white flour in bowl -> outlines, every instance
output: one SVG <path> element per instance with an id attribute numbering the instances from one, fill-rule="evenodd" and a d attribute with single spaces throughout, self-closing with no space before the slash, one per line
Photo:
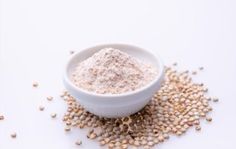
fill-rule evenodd
<path id="1" fill-rule="evenodd" d="M 144 86 L 151 82 L 156 76 L 158 72 L 156 68 L 149 64 L 143 62 L 117 49 L 111 48 L 104 48 L 87 59 L 79 63 L 72 74 L 72 80 L 77 87 L 93 92 L 101 94 L 119 94 L 135 90 Z"/>

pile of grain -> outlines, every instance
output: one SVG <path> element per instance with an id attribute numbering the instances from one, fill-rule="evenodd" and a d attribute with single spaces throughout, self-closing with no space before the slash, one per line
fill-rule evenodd
<path id="1" fill-rule="evenodd" d="M 177 135 L 179 136 L 185 133 L 190 127 L 195 127 L 196 131 L 201 131 L 200 121 L 204 119 L 209 122 L 213 120 L 206 115 L 213 110 L 209 104 L 210 98 L 206 96 L 207 88 L 202 84 L 193 83 L 188 71 L 182 72 L 178 72 L 170 68 L 166 68 L 165 77 L 165 82 L 157 93 L 153 97 L 149 104 L 141 111 L 128 117 L 113 119 L 101 118 L 85 111 L 83 107 L 71 96 L 66 91 L 62 95 L 68 106 L 67 111 L 63 119 L 66 125 L 66 130 L 70 130 L 71 127 L 79 128 L 81 129 L 87 127 L 91 129 L 86 136 L 90 139 L 96 139 L 101 146 L 107 145 L 110 148 L 120 148 L 127 149 L 129 146 L 142 147 L 146 149 L 150 148 L 157 144 L 164 142 L 172 135 Z"/>

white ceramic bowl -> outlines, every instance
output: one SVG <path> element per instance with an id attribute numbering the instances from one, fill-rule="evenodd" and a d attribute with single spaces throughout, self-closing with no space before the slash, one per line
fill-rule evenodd
<path id="1" fill-rule="evenodd" d="M 139 111 L 149 102 L 152 96 L 160 87 L 163 80 L 164 72 L 164 67 L 160 57 L 149 52 L 141 48 L 134 46 L 123 44 L 108 44 L 104 45 L 100 45 L 88 48 L 79 52 L 74 54 L 70 59 L 67 64 L 65 70 L 64 79 L 64 83 L 65 87 L 72 96 L 76 98 L 83 107 L 88 111 L 98 116 L 111 118 L 127 116 Z M 115 48 L 125 52 L 141 60 L 152 64 L 158 68 L 158 74 L 154 80 L 147 85 L 141 88 L 134 91 L 120 94 L 109 94 L 111 95 L 103 94 L 98 94 L 91 92 L 85 90 L 75 86 L 71 80 L 71 73 L 74 69 L 77 64 L 91 56 L 98 51 L 103 48 L 107 48 L 108 47 Z"/>

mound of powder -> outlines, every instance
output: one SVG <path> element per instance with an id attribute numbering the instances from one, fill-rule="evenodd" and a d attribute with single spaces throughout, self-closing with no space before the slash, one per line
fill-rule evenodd
<path id="1" fill-rule="evenodd" d="M 78 64 L 72 74 L 72 80 L 77 87 L 93 92 L 101 94 L 118 94 L 126 92 L 133 91 L 146 85 L 152 81 L 156 76 L 158 72 L 156 68 L 150 64 L 145 63 L 117 49 L 111 48 L 104 48 L 99 51 L 87 59 L 79 63 Z"/>

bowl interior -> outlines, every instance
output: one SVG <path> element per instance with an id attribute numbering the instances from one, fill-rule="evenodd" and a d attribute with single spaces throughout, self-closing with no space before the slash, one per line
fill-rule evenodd
<path id="1" fill-rule="evenodd" d="M 86 49 L 74 54 L 67 63 L 66 68 L 64 75 L 64 81 L 67 87 L 69 86 L 68 90 L 72 89 L 75 94 L 75 97 L 79 93 L 81 97 L 82 94 L 87 96 L 94 97 L 98 97 L 102 99 L 103 100 L 108 100 L 111 98 L 115 98 L 120 99 L 120 97 L 130 97 L 138 93 L 141 93 L 155 86 L 161 82 L 163 81 L 164 66 L 159 56 L 155 54 L 155 55 L 150 52 L 134 46 L 123 44 L 108 44 L 104 45 L 101 45 L 89 48 Z M 92 56 L 95 53 L 104 48 L 108 48 L 110 47 L 115 48 L 127 53 L 132 56 L 133 56 L 142 61 L 154 65 L 157 69 L 158 73 L 155 79 L 148 84 L 147 85 L 136 90 L 135 91 L 127 92 L 120 94 L 99 94 L 91 92 L 75 86 L 72 80 L 72 73 L 79 62 L 83 61 L 88 58 Z"/>
<path id="2" fill-rule="evenodd" d="M 89 48 L 86 49 L 79 52 L 74 55 L 73 56 L 67 66 L 67 77 L 68 75 L 71 82 L 71 76 L 72 72 L 75 68 L 79 62 L 83 61 L 90 57 L 95 53 L 104 48 L 108 48 L 110 47 L 118 49 L 144 62 L 147 63 L 154 65 L 157 69 L 157 70 L 159 74 L 162 68 L 160 59 L 157 56 L 138 47 L 133 46 L 129 45 L 121 44 L 105 44 L 107 45 L 102 45 Z"/>

